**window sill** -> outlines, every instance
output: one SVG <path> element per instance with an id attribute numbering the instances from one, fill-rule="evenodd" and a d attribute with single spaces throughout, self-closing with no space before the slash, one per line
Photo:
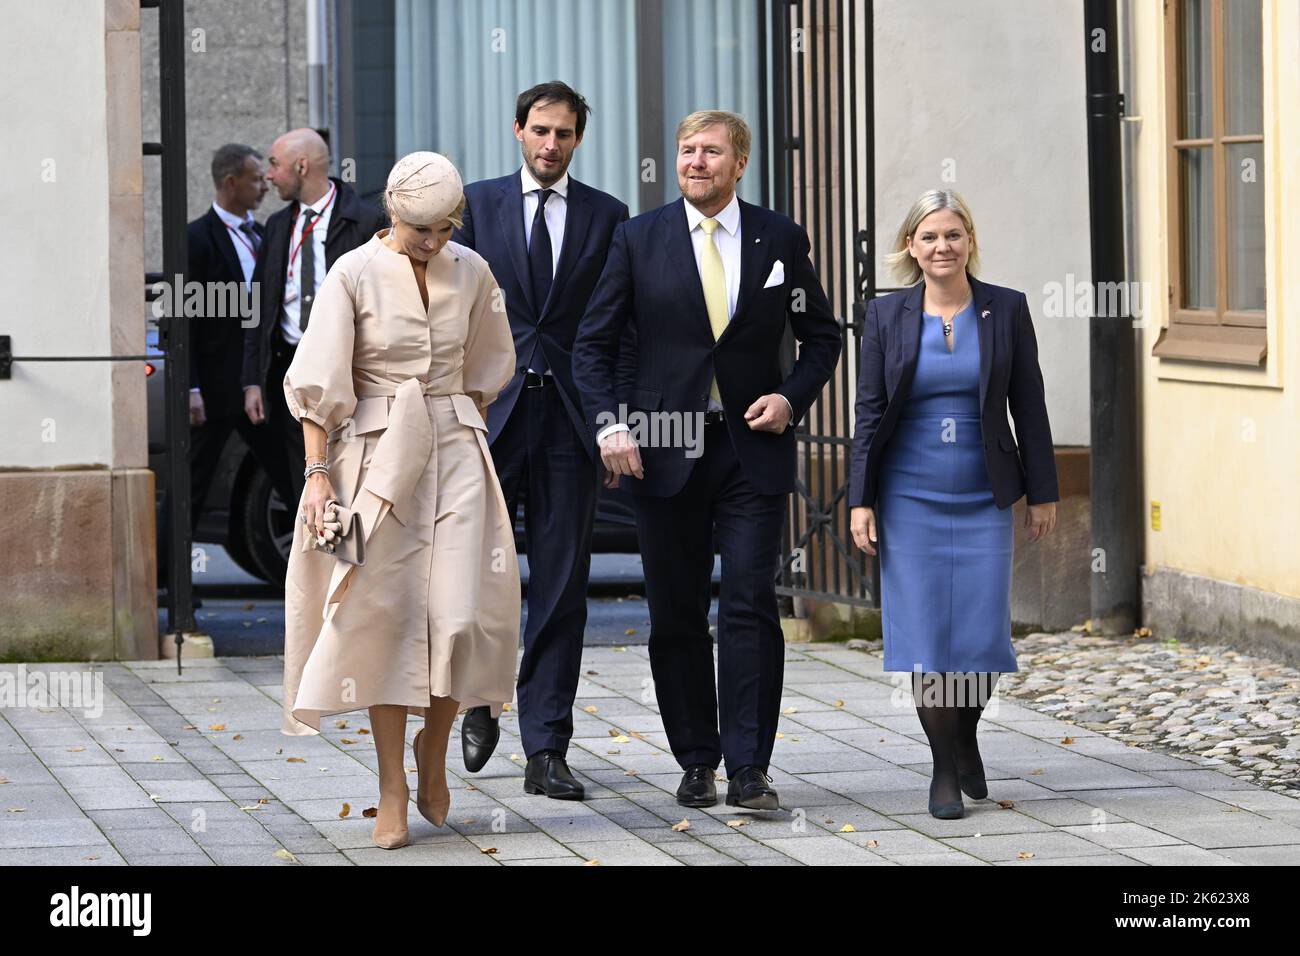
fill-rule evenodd
<path id="1" fill-rule="evenodd" d="M 1267 335 L 1264 327 L 1241 327 L 1171 322 L 1167 327 L 1162 328 L 1151 354 L 1162 359 L 1245 367 L 1264 369 L 1267 355 Z"/>

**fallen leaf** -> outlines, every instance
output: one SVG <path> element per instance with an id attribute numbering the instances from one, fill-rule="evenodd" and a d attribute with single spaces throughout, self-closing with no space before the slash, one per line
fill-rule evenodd
<path id="1" fill-rule="evenodd" d="M 591 859 L 586 861 L 583 865 L 586 866 L 600 866 L 601 864 L 599 860 L 595 859 Z"/>
<path id="2" fill-rule="evenodd" d="M 77 753 L 78 752 L 83 752 L 86 748 L 82 746 L 76 746 L 74 747 L 67 748 L 67 752 Z"/>
<path id="3" fill-rule="evenodd" d="M 785 714 L 793 714 L 798 712 L 796 707 L 791 706 L 781 711 Z"/>
<path id="4" fill-rule="evenodd" d="M 1036 768 L 1030 772 L 1030 775 L 1040 775 L 1045 772 L 1044 768 Z"/>
<path id="5" fill-rule="evenodd" d="M 644 741 L 646 739 L 643 734 L 638 732 L 632 731 L 629 732 L 630 736 L 636 739 Z"/>
<path id="6" fill-rule="evenodd" d="M 350 804 L 345 802 L 342 806 L 340 813 L 338 814 L 339 818 L 346 818 L 350 813 L 351 809 Z"/>
<path id="7" fill-rule="evenodd" d="M 346 729 L 348 725 L 346 720 L 339 719 L 334 722 L 335 729 Z"/>
<path id="8" fill-rule="evenodd" d="M 744 819 L 735 819 L 727 821 L 726 826 L 733 828 L 739 828 L 747 825 L 749 821 Z"/>
<path id="9" fill-rule="evenodd" d="M 776 735 L 776 739 L 784 739 L 786 735 L 782 732 L 777 731 Z"/>
<path id="10" fill-rule="evenodd" d="M 196 725 L 190 724 L 185 724 L 182 729 L 187 730 L 195 730 L 197 729 Z"/>
<path id="11" fill-rule="evenodd" d="M 467 784 L 464 788 L 468 791 L 473 791 L 477 793 L 478 789 L 475 785 Z"/>
<path id="12" fill-rule="evenodd" d="M 150 758 L 154 762 L 161 762 L 164 760 L 163 756 L 155 755 Z"/>
<path id="13" fill-rule="evenodd" d="M 350 745 L 355 744 L 359 741 L 345 737 L 340 739 L 340 743 L 344 745 Z"/>
<path id="14" fill-rule="evenodd" d="M 516 762 L 520 759 L 518 754 L 511 754 L 509 759 L 512 761 L 516 761 Z"/>
<path id="15" fill-rule="evenodd" d="M 844 701 L 838 699 L 833 702 L 833 704 L 836 708 L 840 708 L 844 706 Z"/>
<path id="16" fill-rule="evenodd" d="M 232 739 L 234 741 L 239 741 L 243 739 L 243 734 L 235 734 Z"/>
<path id="17" fill-rule="evenodd" d="M 639 771 L 633 769 L 629 769 L 624 772 L 624 775 L 633 776 L 639 776 Z"/>
<path id="18" fill-rule="evenodd" d="M 373 818 L 377 816 L 377 807 L 369 807 L 362 810 L 362 818 Z"/>
<path id="19" fill-rule="evenodd" d="M 223 731 L 227 728 L 225 724 L 212 724 L 214 725 L 209 725 L 208 729 L 212 731 Z"/>
<path id="20" fill-rule="evenodd" d="M 495 855 L 499 854 L 498 848 L 494 847 L 481 848 L 481 853 L 489 855 Z"/>
<path id="21" fill-rule="evenodd" d="M 277 858 L 293 862 L 297 862 L 296 857 L 291 852 L 284 848 L 281 848 L 276 850 L 273 855 Z"/>
<path id="22" fill-rule="evenodd" d="M 306 762 L 305 758 L 297 757 L 289 757 L 286 762 L 295 763 L 304 763 Z"/>
<path id="23" fill-rule="evenodd" d="M 12 813 L 19 813 L 26 812 L 26 808 L 22 807 L 16 807 L 12 808 L 7 808 L 7 812 Z"/>
<path id="24" fill-rule="evenodd" d="M 512 704 L 508 703 L 504 703 L 502 708 L 504 712 L 510 712 L 512 709 Z"/>
<path id="25" fill-rule="evenodd" d="M 7 777 L 0 776 L 0 785 L 11 783 Z"/>
<path id="26" fill-rule="evenodd" d="M 1071 745 L 1074 743 L 1074 739 L 1070 736 L 1066 736 L 1060 741 L 1064 745 Z"/>
<path id="27" fill-rule="evenodd" d="M 371 733 L 369 729 L 365 727 L 361 727 L 356 730 L 359 735 L 367 735 Z"/>
<path id="28" fill-rule="evenodd" d="M 617 749 L 612 750 L 607 750 L 607 755 L 616 755 L 621 754 L 621 750 Z"/>
<path id="29" fill-rule="evenodd" d="M 634 636 L 637 632 L 635 628 L 627 628 L 624 633 L 628 636 Z"/>
<path id="30" fill-rule="evenodd" d="M 594 704 L 583 708 L 586 713 L 594 714 L 598 712 L 598 708 Z"/>
<path id="31" fill-rule="evenodd" d="M 98 855 L 93 855 L 85 858 L 88 861 L 96 861 L 102 858 Z"/>
<path id="32" fill-rule="evenodd" d="M 689 820 L 684 817 L 680 822 L 672 825 L 671 830 L 678 832 L 683 832 L 692 828 Z"/>
<path id="33" fill-rule="evenodd" d="M 867 841 L 864 845 L 869 848 L 875 848 L 879 845 L 877 840 L 872 839 Z"/>
<path id="34" fill-rule="evenodd" d="M 839 832 L 846 833 L 850 833 L 857 832 L 855 827 L 851 824 L 846 824 L 840 828 Z"/>
<path id="35" fill-rule="evenodd" d="M 612 742 L 620 744 L 624 744 L 630 742 L 631 738 L 624 734 L 620 734 L 612 738 Z"/>
<path id="36" fill-rule="evenodd" d="M 1001 800 L 997 801 L 998 805 L 1003 809 L 1012 809 L 1014 806 L 1014 802 L 1010 800 Z"/>
<path id="37" fill-rule="evenodd" d="M 1032 859 L 1036 856 L 1033 852 L 1022 851 L 1017 854 L 1017 859 L 1022 860 L 1027 860 Z"/>

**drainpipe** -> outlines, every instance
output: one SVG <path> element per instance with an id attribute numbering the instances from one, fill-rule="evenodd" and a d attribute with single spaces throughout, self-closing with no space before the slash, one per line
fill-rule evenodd
<path id="1" fill-rule="evenodd" d="M 1094 630 L 1112 634 L 1132 633 L 1138 619 L 1137 513 L 1136 400 L 1136 363 L 1132 324 L 1125 308 L 1120 315 L 1098 315 L 1096 307 L 1090 322 L 1090 375 L 1091 441 L 1090 468 L 1091 532 L 1094 561 L 1104 559 L 1104 569 L 1091 573 L 1091 614 Z M 1119 41 L 1116 0 L 1084 0 L 1091 261 L 1095 304 L 1124 300 L 1099 293 L 1125 280 L 1125 243 L 1121 124 L 1124 108 L 1119 86 Z"/>
<path id="2" fill-rule="evenodd" d="M 308 117 L 308 125 L 312 128 L 321 131 L 330 129 L 330 116 L 328 108 L 328 33 L 326 0 L 307 0 L 306 16 L 307 22 Z M 331 142 L 331 154 L 335 151 Z"/>

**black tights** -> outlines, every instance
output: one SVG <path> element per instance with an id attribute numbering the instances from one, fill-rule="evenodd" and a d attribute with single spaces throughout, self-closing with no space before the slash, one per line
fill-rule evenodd
<path id="1" fill-rule="evenodd" d="M 961 802 L 960 775 L 985 775 L 977 744 L 977 727 L 984 706 L 991 697 L 1000 673 L 914 673 L 912 683 L 917 713 L 932 750 L 932 799 L 937 803 Z"/>

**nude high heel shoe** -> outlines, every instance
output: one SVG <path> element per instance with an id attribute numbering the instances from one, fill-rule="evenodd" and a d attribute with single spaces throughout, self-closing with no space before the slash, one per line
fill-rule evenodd
<path id="1" fill-rule="evenodd" d="M 406 846 L 409 842 L 409 828 L 403 823 L 402 827 L 389 831 L 381 832 L 377 824 L 372 833 L 372 840 L 376 846 L 386 849 L 396 849 Z M 405 815 L 405 805 L 402 813 Z M 404 804 L 409 801 L 403 801 Z"/>
<path id="2" fill-rule="evenodd" d="M 431 791 L 426 787 L 424 768 L 420 764 L 420 738 L 425 728 L 421 728 L 413 739 L 412 744 L 417 770 L 417 807 L 421 815 L 436 827 L 443 827 L 450 809 L 450 794 L 445 782 L 445 766 L 441 777 L 430 782 L 439 790 Z"/>

